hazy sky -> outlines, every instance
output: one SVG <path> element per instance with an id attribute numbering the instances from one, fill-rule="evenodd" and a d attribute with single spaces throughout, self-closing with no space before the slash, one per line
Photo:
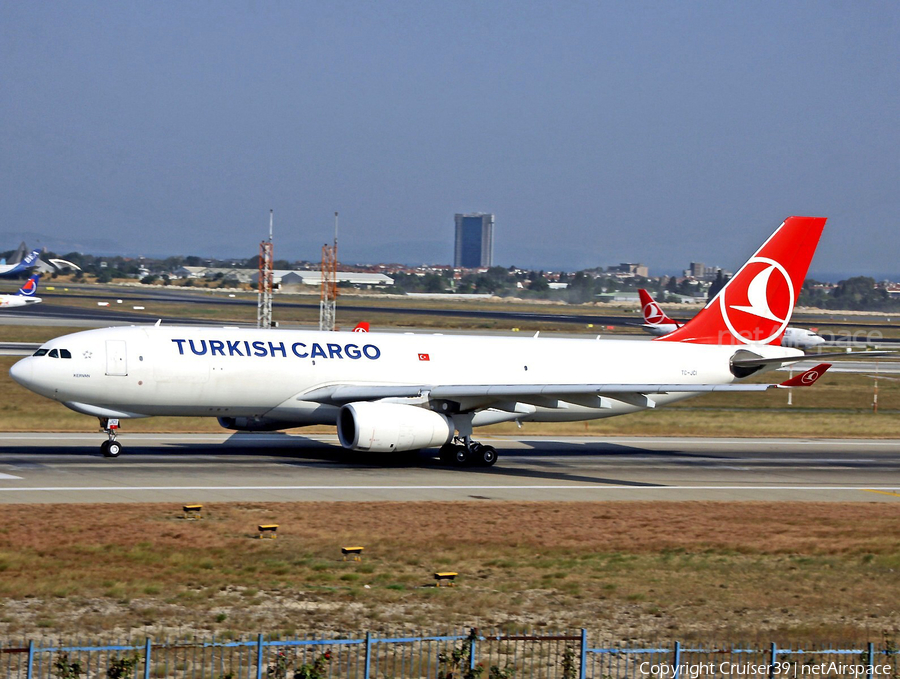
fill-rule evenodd
<path id="1" fill-rule="evenodd" d="M 0 250 L 14 248 L 21 236 L 59 250 L 250 257 L 267 231 L 269 208 L 275 208 L 276 258 L 318 260 L 320 245 L 331 238 L 334 210 L 341 213 L 340 260 L 451 263 L 454 212 L 495 212 L 495 264 L 570 270 L 627 261 L 644 261 L 653 271 L 683 269 L 692 259 L 736 269 L 787 215 L 808 214 L 830 217 L 812 272 L 900 274 L 900 2 L 388 2 L 27 2 L 0 0 Z"/>

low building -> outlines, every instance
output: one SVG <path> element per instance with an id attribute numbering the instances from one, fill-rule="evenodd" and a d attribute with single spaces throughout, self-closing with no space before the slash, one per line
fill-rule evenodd
<path id="1" fill-rule="evenodd" d="M 320 286 L 322 282 L 322 274 L 321 270 L 304 271 L 274 270 L 273 275 L 273 284 L 277 286 L 282 290 L 291 289 L 301 289 L 301 286 Z M 385 274 L 353 272 L 336 272 L 336 283 L 370 288 L 390 286 L 394 285 L 394 280 Z M 253 284 L 258 281 L 258 272 L 254 272 L 252 279 Z"/>
<path id="2" fill-rule="evenodd" d="M 171 277 L 182 279 L 189 279 L 220 280 L 235 281 L 241 283 L 250 283 L 256 271 L 252 269 L 224 268 L 189 266 L 182 266 L 171 272 Z"/>
<path id="3" fill-rule="evenodd" d="M 616 291 L 618 292 L 600 293 L 595 296 L 595 300 L 599 302 L 605 302 L 609 303 L 614 302 L 628 302 L 639 303 L 639 293 L 627 291 Z"/>
<path id="4" fill-rule="evenodd" d="M 621 263 L 617 266 L 612 266 L 608 267 L 607 272 L 619 278 L 636 277 L 649 278 L 649 269 L 647 266 L 640 263 Z"/>
<path id="5" fill-rule="evenodd" d="M 180 279 L 198 279 L 203 277 L 207 267 L 191 266 L 181 266 L 171 272 L 171 276 Z"/>

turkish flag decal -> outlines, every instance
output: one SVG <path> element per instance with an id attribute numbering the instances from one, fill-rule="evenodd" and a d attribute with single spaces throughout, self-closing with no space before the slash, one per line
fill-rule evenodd
<path id="1" fill-rule="evenodd" d="M 419 353 L 417 358 L 421 361 L 430 361 L 430 357 L 428 353 Z"/>

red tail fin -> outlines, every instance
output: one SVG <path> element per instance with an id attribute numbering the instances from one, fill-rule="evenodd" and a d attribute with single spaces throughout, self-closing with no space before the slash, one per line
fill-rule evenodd
<path id="1" fill-rule="evenodd" d="M 829 363 L 821 363 L 797 376 L 783 382 L 778 385 L 780 387 L 802 387 L 811 386 L 833 365 Z"/>
<path id="2" fill-rule="evenodd" d="M 667 316 L 658 304 L 645 289 L 638 289 L 643 317 L 646 324 L 651 326 L 668 325 L 678 326 L 677 322 Z"/>
<path id="3" fill-rule="evenodd" d="M 656 340 L 731 345 L 756 343 L 778 345 L 791 317 L 792 311 L 825 224 L 826 218 L 804 217 L 789 217 L 729 281 L 712 301 L 689 322 L 674 332 Z"/>

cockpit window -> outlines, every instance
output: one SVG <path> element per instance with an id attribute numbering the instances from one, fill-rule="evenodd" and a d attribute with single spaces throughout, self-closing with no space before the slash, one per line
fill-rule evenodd
<path id="1" fill-rule="evenodd" d="M 45 348 L 40 348 L 32 355 L 36 357 L 47 355 L 52 358 L 72 359 L 72 355 L 70 351 L 66 349 L 60 349 L 54 348 L 49 350 Z"/>

